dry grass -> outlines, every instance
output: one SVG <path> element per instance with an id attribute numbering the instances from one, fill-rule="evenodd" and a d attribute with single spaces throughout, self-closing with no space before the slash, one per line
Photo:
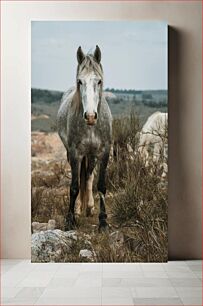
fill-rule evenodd
<path id="1" fill-rule="evenodd" d="M 45 163 L 34 164 L 32 168 L 34 168 L 32 172 L 32 185 L 31 192 L 32 214 L 32 221 L 44 222 L 48 222 L 49 219 L 55 219 L 57 228 L 64 230 L 65 216 L 68 208 L 69 196 L 69 187 L 71 177 L 69 168 L 66 162 L 61 162 L 53 161 L 47 164 Z"/>
<path id="2" fill-rule="evenodd" d="M 100 262 L 121 262 L 166 261 L 168 252 L 167 241 L 167 219 L 168 215 L 167 182 L 167 178 L 161 177 L 162 171 L 161 162 L 163 155 L 158 162 L 150 161 L 147 167 L 138 152 L 138 138 L 137 134 L 140 130 L 139 117 L 132 111 L 131 116 L 125 118 L 115 119 L 113 123 L 113 134 L 114 144 L 113 153 L 109 161 L 107 177 L 107 198 L 106 203 L 108 215 L 108 221 L 110 225 L 109 233 L 105 234 L 99 234 L 97 229 L 98 223 L 98 196 L 95 195 L 96 209 L 95 214 L 92 218 L 81 217 L 78 221 L 78 233 L 81 235 L 89 235 L 92 246 L 96 254 L 95 261 Z M 70 169 L 67 163 L 60 163 L 53 160 L 50 164 L 46 165 L 39 164 L 34 166 L 32 178 L 32 221 L 46 222 L 50 219 L 55 219 L 57 224 L 57 228 L 64 229 L 64 219 L 68 208 L 69 202 Z M 76 262 L 81 261 L 78 254 L 81 248 L 84 244 L 79 243 L 73 251 L 71 256 L 64 258 L 64 260 Z M 118 237 L 114 235 L 118 231 Z"/>

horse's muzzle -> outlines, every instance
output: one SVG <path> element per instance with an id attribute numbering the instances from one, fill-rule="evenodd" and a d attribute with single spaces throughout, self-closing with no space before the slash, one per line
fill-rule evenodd
<path id="1" fill-rule="evenodd" d="M 92 113 L 85 112 L 84 115 L 85 120 L 88 126 L 89 125 L 95 125 L 97 121 L 97 114 L 96 112 Z"/>

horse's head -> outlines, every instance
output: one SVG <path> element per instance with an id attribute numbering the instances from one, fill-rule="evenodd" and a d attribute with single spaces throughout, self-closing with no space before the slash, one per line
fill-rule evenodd
<path id="1" fill-rule="evenodd" d="M 80 47 L 78 48 L 77 53 L 78 66 L 77 73 L 77 88 L 80 96 L 80 100 L 83 108 L 83 117 L 88 125 L 95 125 L 97 121 L 98 115 L 98 110 L 101 99 L 102 92 L 103 78 L 103 72 L 102 67 L 100 62 L 101 60 L 101 53 L 100 49 L 97 45 L 93 54 L 89 54 L 85 55 Z"/>

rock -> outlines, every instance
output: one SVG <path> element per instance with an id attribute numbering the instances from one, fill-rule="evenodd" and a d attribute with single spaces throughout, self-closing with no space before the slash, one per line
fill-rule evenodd
<path id="1" fill-rule="evenodd" d="M 36 222 L 32 222 L 32 227 L 33 233 L 40 232 L 40 231 L 53 230 L 55 229 L 56 224 L 55 220 L 52 220 L 52 219 L 47 222 L 49 223 L 42 223 Z"/>
<path id="2" fill-rule="evenodd" d="M 76 232 L 77 231 L 71 230 L 66 232 L 67 237 L 72 239 L 76 241 L 78 240 L 78 238 Z"/>
<path id="3" fill-rule="evenodd" d="M 84 250 L 80 250 L 79 255 L 79 257 L 81 257 L 85 259 L 89 260 L 93 262 L 96 254 L 93 252 L 87 249 L 82 249 Z"/>
<path id="4" fill-rule="evenodd" d="M 34 233 L 47 230 L 47 223 L 32 222 L 32 226 L 33 232 Z"/>
<path id="5" fill-rule="evenodd" d="M 63 262 L 68 259 L 67 258 L 68 255 L 71 255 L 72 250 L 71 249 L 76 240 L 75 241 L 75 237 L 77 237 L 76 233 L 73 232 L 75 231 L 70 231 L 64 232 L 60 230 L 56 229 L 54 230 L 48 230 L 44 231 L 36 232 L 32 234 L 31 245 L 31 258 L 32 262 Z"/>
<path id="6" fill-rule="evenodd" d="M 119 232 L 120 231 L 116 231 L 112 233 L 111 233 L 109 237 L 110 246 L 112 250 L 116 253 L 122 254 L 123 253 L 124 255 L 123 251 L 124 241 L 124 237 L 123 233 Z"/>
<path id="7" fill-rule="evenodd" d="M 47 226 L 47 230 L 54 230 L 56 225 L 56 221 L 51 219 L 50 221 L 49 219 Z"/>

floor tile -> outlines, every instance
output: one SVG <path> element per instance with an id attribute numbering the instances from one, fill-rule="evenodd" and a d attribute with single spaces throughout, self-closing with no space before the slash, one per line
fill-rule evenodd
<path id="1" fill-rule="evenodd" d="M 57 277 L 53 277 L 53 279 L 51 279 L 46 288 L 62 288 L 73 287 L 75 284 L 77 279 L 75 278 L 71 279 L 73 278 L 67 278 L 63 277 L 59 278 Z"/>
<path id="2" fill-rule="evenodd" d="M 121 271 L 118 270 L 114 271 L 104 271 L 102 275 L 103 275 L 103 278 L 136 278 L 134 277 L 139 278 L 143 278 L 144 275 L 142 271 L 137 271 L 135 272 L 131 270 L 129 271 Z"/>
<path id="3" fill-rule="evenodd" d="M 102 278 L 102 271 L 83 271 L 79 273 L 78 278 L 83 279 L 87 279 L 94 278 L 92 279 L 97 278 Z"/>
<path id="4" fill-rule="evenodd" d="M 3 274 L 7 272 L 13 268 L 13 265 L 3 265 L 1 268 L 1 274 Z"/>
<path id="5" fill-rule="evenodd" d="M 103 265 L 103 272 L 113 272 L 111 273 L 118 272 L 128 272 L 130 271 L 135 273 L 136 272 L 142 272 L 141 266 L 140 263 L 106 263 L 104 264 Z"/>
<path id="6" fill-rule="evenodd" d="M 1 259 L 1 265 L 18 265 L 16 264 L 21 263 L 24 261 L 21 259 Z"/>
<path id="7" fill-rule="evenodd" d="M 33 270 L 31 271 L 36 272 L 55 272 L 59 270 L 60 269 L 60 265 L 57 263 L 49 263 L 51 264 L 46 263 L 34 264 L 36 263 L 32 264 L 31 264 L 33 268 Z"/>
<path id="8" fill-rule="evenodd" d="M 166 263 L 162 263 L 163 266 L 167 266 L 165 265 L 170 266 L 176 266 L 174 265 L 181 266 L 179 265 L 183 266 L 186 266 L 187 264 L 187 262 L 183 260 L 172 260 L 174 261 L 169 261 Z"/>
<path id="9" fill-rule="evenodd" d="M 194 275 L 198 278 L 202 280 L 202 272 L 199 272 L 193 271 Z"/>
<path id="10" fill-rule="evenodd" d="M 128 298 L 130 296 L 131 298 L 131 292 L 130 288 L 120 287 L 110 287 L 112 288 L 107 287 L 103 287 L 102 290 L 102 299 L 105 298 L 113 298 L 117 299 L 122 298 Z"/>
<path id="11" fill-rule="evenodd" d="M 166 271 L 144 271 L 143 274 L 144 277 L 149 278 L 147 277 L 152 278 L 168 278 L 168 273 L 167 275 Z"/>
<path id="12" fill-rule="evenodd" d="M 99 279 L 98 277 L 92 278 L 81 278 L 79 277 L 75 282 L 75 286 L 82 287 L 90 287 L 92 288 L 97 287 L 101 287 L 102 285 L 102 280 L 101 276 Z"/>
<path id="13" fill-rule="evenodd" d="M 167 271 L 167 274 L 169 278 L 183 278 L 181 279 L 186 278 L 197 278 L 197 276 L 191 271 L 192 272 L 188 272 L 172 271 L 174 272 Z"/>
<path id="14" fill-rule="evenodd" d="M 102 305 L 106 305 L 111 306 L 111 305 L 120 306 L 118 305 L 122 306 L 125 305 L 127 306 L 134 305 L 133 298 L 131 297 L 124 297 L 126 298 L 118 297 L 112 297 L 114 298 L 108 297 L 102 297 Z"/>
<path id="15" fill-rule="evenodd" d="M 9 304 L 9 298 L 1 298 L 1 305 L 4 306 L 2 305 L 7 305 L 8 302 Z"/>
<path id="16" fill-rule="evenodd" d="M 88 297 L 97 298 L 101 297 L 101 288 L 96 288 L 98 287 L 93 288 L 89 287 L 78 287 L 74 286 L 74 287 L 63 288 L 51 289 L 45 289 L 41 297 L 52 298 L 67 298 L 67 297 L 71 298 L 75 298 L 79 296 L 81 298 L 86 298 Z"/>
<path id="17" fill-rule="evenodd" d="M 77 271 L 65 269 L 61 269 L 57 270 L 57 271 L 54 276 L 55 277 L 69 278 L 71 279 L 76 278 L 78 277 L 80 272 L 79 270 Z"/>
<path id="18" fill-rule="evenodd" d="M 148 272 L 157 272 L 164 271 L 164 265 L 161 263 L 141 263 L 140 265 L 142 270 L 145 272 L 147 271 Z"/>
<path id="19" fill-rule="evenodd" d="M 172 286 L 176 288 L 177 287 L 200 287 L 202 283 L 200 279 L 196 278 L 170 278 L 170 283 L 171 281 Z"/>
<path id="20" fill-rule="evenodd" d="M 202 295 L 202 287 L 178 287 L 176 288 L 175 288 L 178 294 L 181 298 L 184 297 L 189 297 L 187 298 L 196 297 L 201 297 Z"/>
<path id="21" fill-rule="evenodd" d="M 191 266 L 192 265 L 202 265 L 202 260 L 187 260 L 185 261 L 187 265 Z"/>
<path id="22" fill-rule="evenodd" d="M 137 288 L 132 290 L 133 297 L 146 298 L 161 298 L 166 297 L 168 298 L 179 297 L 176 291 L 173 287 L 137 287 Z"/>
<path id="23" fill-rule="evenodd" d="M 134 298 L 133 301 L 134 301 L 134 305 L 148 305 L 152 306 L 161 305 L 171 305 L 169 306 L 175 305 L 173 306 L 179 305 L 183 305 L 183 303 L 181 299 L 179 298 Z"/>
<path id="24" fill-rule="evenodd" d="M 16 296 L 21 289 L 22 288 L 10 287 L 2 287 L 1 290 L 1 297 L 5 299 L 6 298 L 12 298 Z"/>
<path id="25" fill-rule="evenodd" d="M 193 265 L 189 266 L 189 269 L 193 271 L 194 273 L 194 271 L 197 272 L 202 272 L 202 265 L 200 264 L 196 265 Z"/>
<path id="26" fill-rule="evenodd" d="M 103 266 L 103 264 L 101 263 L 86 263 L 82 264 L 82 265 L 80 270 L 86 272 L 84 271 L 91 272 L 89 271 L 94 272 L 92 271 L 98 272 L 102 272 Z"/>
<path id="27" fill-rule="evenodd" d="M 97 305 L 97 306 L 101 305 L 101 297 L 82 297 L 84 298 L 78 297 L 79 298 L 75 297 L 76 298 L 70 297 L 66 297 L 60 298 L 62 297 L 54 298 L 50 298 L 40 297 L 35 304 L 36 305 L 51 305 L 55 306 L 62 305 L 72 305 L 70 306 L 77 305 L 82 306 L 82 305 L 86 306 L 93 305 Z"/>
<path id="28" fill-rule="evenodd" d="M 122 283 L 123 279 L 121 278 L 102 278 L 102 287 L 122 287 L 123 285 L 123 281 Z"/>
<path id="29" fill-rule="evenodd" d="M 43 293 L 45 288 L 41 287 L 25 287 L 23 288 L 17 293 L 16 298 L 35 298 L 35 297 L 39 298 L 42 294 Z"/>
<path id="30" fill-rule="evenodd" d="M 8 271 L 3 274 L 1 278 L 3 286 L 8 287 L 13 286 L 17 286 L 23 279 L 29 275 L 33 268 L 32 266 L 21 264 L 23 263 L 18 262 L 18 264 L 14 265 L 14 267 Z"/>
<path id="31" fill-rule="evenodd" d="M 46 287 L 50 281 L 53 277 L 55 273 L 54 272 L 44 271 L 32 271 L 31 273 L 20 282 L 19 282 L 17 286 L 20 287 Z"/>
<path id="32" fill-rule="evenodd" d="M 185 272 L 190 273 L 191 271 L 190 267 L 186 265 L 166 265 L 165 267 L 164 265 L 164 270 L 167 272 Z"/>
<path id="33" fill-rule="evenodd" d="M 30 297 L 28 298 L 13 298 L 6 301 L 4 305 L 14 305 L 12 306 L 16 305 L 14 306 L 19 305 L 24 305 L 28 306 L 33 305 L 35 304 L 38 298 L 36 297 Z"/>
<path id="34" fill-rule="evenodd" d="M 138 278 L 132 279 L 134 278 L 131 278 L 127 279 L 122 279 L 122 280 L 121 284 L 125 284 L 126 287 L 169 287 L 171 286 L 171 282 L 170 281 L 168 278 L 163 279 L 155 278 Z"/>
<path id="35" fill-rule="evenodd" d="M 192 306 L 203 305 L 203 302 L 201 297 L 188 297 L 190 298 L 186 297 L 182 297 L 181 299 L 183 303 L 183 305 L 188 305 Z"/>

